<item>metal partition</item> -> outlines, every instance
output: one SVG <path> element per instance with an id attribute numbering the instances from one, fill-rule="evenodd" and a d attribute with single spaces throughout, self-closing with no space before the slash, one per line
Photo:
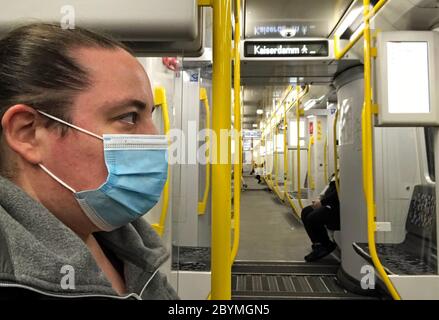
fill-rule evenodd
<path id="1" fill-rule="evenodd" d="M 133 0 L 126 2 L 115 0 L 95 0 L 91 1 L 77 0 L 66 1 L 60 0 L 45 0 L 42 6 L 40 2 L 29 0 L 15 0 L 3 5 L 0 11 L 0 37 L 17 26 L 34 22 L 47 22 L 58 23 L 66 28 L 73 28 L 78 26 L 109 34 L 113 37 L 124 42 L 139 54 L 147 56 L 166 54 L 179 54 L 184 50 L 186 56 L 201 55 L 203 48 L 203 17 L 202 10 L 198 8 L 197 0 Z"/>
<path id="2" fill-rule="evenodd" d="M 33 0 L 15 0 L 3 5 L 0 14 L 0 35 L 20 24 L 38 21 L 57 22 L 68 25 L 74 23 L 79 26 L 107 32 L 125 41 L 162 41 L 193 40 L 197 37 L 198 9 L 196 0 L 147 0 L 132 0 L 127 3 L 117 0 L 95 0 L 91 1 L 75 0 L 66 1 L 60 0 L 44 0 L 44 6 Z"/>

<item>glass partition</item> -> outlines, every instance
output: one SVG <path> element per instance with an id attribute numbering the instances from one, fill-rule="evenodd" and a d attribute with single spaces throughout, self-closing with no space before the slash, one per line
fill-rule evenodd
<path id="1" fill-rule="evenodd" d="M 376 195 L 378 230 L 377 239 L 377 248 L 380 259 L 389 274 L 402 275 L 437 275 L 436 202 L 436 193 L 434 181 L 434 155 L 433 130 L 420 128 L 382 128 L 376 129 L 376 142 L 380 147 L 376 155 Z"/>

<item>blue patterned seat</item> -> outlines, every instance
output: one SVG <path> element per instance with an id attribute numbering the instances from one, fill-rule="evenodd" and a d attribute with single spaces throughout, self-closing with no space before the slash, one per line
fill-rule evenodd
<path id="1" fill-rule="evenodd" d="M 406 223 L 406 235 L 404 241 L 398 244 L 377 244 L 377 251 L 383 265 L 389 273 L 404 275 L 428 275 L 437 274 L 437 255 L 436 214 L 436 205 L 435 188 L 432 186 L 416 185 L 413 191 Z M 362 244 L 354 243 L 354 249 L 361 255 L 370 260 L 368 244 Z"/>

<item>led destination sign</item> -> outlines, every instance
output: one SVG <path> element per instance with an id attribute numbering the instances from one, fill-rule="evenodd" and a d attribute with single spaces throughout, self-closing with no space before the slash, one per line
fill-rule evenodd
<path id="1" fill-rule="evenodd" d="M 245 49 L 244 51 L 245 57 L 282 57 L 286 58 L 291 57 L 328 57 L 329 53 L 329 48 L 328 41 L 303 41 L 261 42 L 249 41 L 245 43 Z"/>

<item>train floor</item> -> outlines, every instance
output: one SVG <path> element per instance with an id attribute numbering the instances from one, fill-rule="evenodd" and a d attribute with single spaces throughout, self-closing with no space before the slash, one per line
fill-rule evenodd
<path id="1" fill-rule="evenodd" d="M 305 263 L 303 257 L 311 251 L 311 244 L 302 223 L 293 214 L 290 208 L 280 202 L 267 186 L 258 184 L 254 176 L 244 176 L 246 190 L 241 193 L 241 230 L 239 251 L 232 269 L 232 299 L 236 300 L 245 299 L 286 299 L 290 300 L 301 299 L 371 299 L 349 292 L 338 283 L 336 275 L 339 265 L 338 251 L 315 263 Z"/>
<path id="2" fill-rule="evenodd" d="M 275 194 L 270 191 L 266 185 L 258 184 L 254 176 L 244 176 L 244 181 L 247 186 L 241 194 L 241 220 L 240 243 L 238 255 L 236 260 L 253 261 L 303 261 L 304 256 L 310 252 L 311 248 L 311 243 L 302 224 L 294 214 L 291 209 L 278 200 Z M 335 254 L 321 260 L 324 262 L 336 260 Z"/>

